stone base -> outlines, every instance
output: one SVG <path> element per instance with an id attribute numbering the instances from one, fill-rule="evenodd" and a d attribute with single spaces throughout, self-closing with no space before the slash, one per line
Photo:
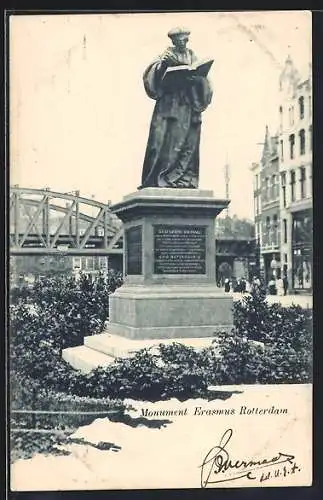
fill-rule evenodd
<path id="1" fill-rule="evenodd" d="M 233 324 L 233 302 L 232 297 L 213 285 L 205 284 L 195 284 L 194 286 L 182 285 L 163 285 L 143 286 L 125 285 L 119 288 L 110 298 L 110 314 L 108 331 L 113 335 L 118 335 L 133 339 L 148 339 L 212 337 L 218 331 L 231 331 Z"/>
<path id="2" fill-rule="evenodd" d="M 167 327 L 145 327 L 147 328 L 139 327 L 130 327 L 123 324 L 110 324 L 108 327 L 108 331 L 113 335 L 118 335 L 127 337 L 129 339 L 174 339 L 211 337 L 217 332 L 224 332 L 222 331 L 230 332 L 232 328 L 232 325 L 201 326 L 191 327 L 175 327 L 171 326 Z"/>
<path id="3" fill-rule="evenodd" d="M 138 351 L 145 348 L 151 349 L 156 348 L 161 344 L 165 345 L 169 345 L 173 343 L 180 343 L 185 346 L 199 350 L 211 346 L 215 340 L 214 337 L 192 338 L 152 339 L 134 340 L 117 335 L 110 335 L 108 326 L 104 333 L 95 335 L 84 337 L 84 345 L 64 349 L 61 356 L 75 369 L 87 374 L 92 370 L 99 367 L 105 368 L 114 362 L 116 358 L 128 358 L 133 356 Z"/>
<path id="4" fill-rule="evenodd" d="M 95 349 L 90 348 L 85 345 L 80 345 L 80 346 L 65 348 L 62 352 L 62 359 L 69 363 L 73 368 L 82 372 L 83 373 L 88 373 L 95 369 L 99 367 L 105 367 L 114 362 L 116 358 L 108 354 Z"/>
<path id="5" fill-rule="evenodd" d="M 124 284 L 109 296 L 109 322 L 105 334 L 84 338 L 84 346 L 63 350 L 63 357 L 76 368 L 84 371 L 96 366 L 106 366 L 112 359 L 131 355 L 139 349 L 160 343 L 180 342 L 186 345 L 203 346 L 211 343 L 218 332 L 231 331 L 233 324 L 233 300 L 231 295 L 225 293 L 215 285 L 216 277 L 214 219 L 228 205 L 229 201 L 214 198 L 212 191 L 188 189 L 146 188 L 125 196 L 121 202 L 110 208 L 123 222 L 124 232 Z"/>
<path id="6" fill-rule="evenodd" d="M 105 355 L 110 356 L 114 359 L 119 358 L 131 357 L 138 351 L 145 348 L 152 348 L 157 347 L 161 344 L 165 345 L 169 345 L 175 342 L 198 350 L 209 346 L 217 339 L 213 337 L 194 338 L 150 339 L 135 340 L 116 335 L 110 334 L 109 325 L 108 325 L 105 331 L 101 334 L 84 337 L 84 346 L 92 350 Z"/>

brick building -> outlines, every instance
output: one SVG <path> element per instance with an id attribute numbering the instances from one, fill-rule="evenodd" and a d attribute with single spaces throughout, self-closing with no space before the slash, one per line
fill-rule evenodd
<path id="1" fill-rule="evenodd" d="M 267 283 L 271 277 L 287 276 L 290 290 L 297 292 L 311 291 L 312 287 L 312 85 L 311 66 L 307 79 L 301 78 L 290 57 L 288 57 L 279 80 L 279 131 L 271 137 L 267 126 L 266 130 L 261 161 L 251 167 L 254 179 L 254 209 L 256 238 L 260 247 L 260 267 Z"/>
<path id="2" fill-rule="evenodd" d="M 280 214 L 279 191 L 279 166 L 278 135 L 270 136 L 269 130 L 267 125 L 264 139 L 262 157 L 259 164 L 253 164 L 252 169 L 254 176 L 254 203 L 255 225 L 255 233 L 256 239 L 260 247 L 260 271 L 266 282 L 270 280 L 272 276 L 280 277 L 281 272 L 280 255 Z"/>
<path id="3" fill-rule="evenodd" d="M 281 257 L 284 271 L 287 275 L 290 286 L 296 291 L 311 290 L 312 286 L 312 82 L 311 67 L 307 79 L 301 78 L 290 57 L 286 60 L 285 67 L 280 78 L 279 86 L 280 105 L 279 109 L 280 121 L 279 139 L 280 149 L 280 178 L 281 182 L 280 197 L 281 220 L 282 228 Z"/>

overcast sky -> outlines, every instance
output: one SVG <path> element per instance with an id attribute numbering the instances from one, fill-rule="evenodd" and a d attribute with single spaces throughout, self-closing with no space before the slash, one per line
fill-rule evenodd
<path id="1" fill-rule="evenodd" d="M 84 197 L 96 196 L 96 200 L 118 202 L 124 194 L 135 191 L 140 182 L 142 166 L 154 102 L 144 92 L 142 77 L 145 67 L 170 44 L 167 33 L 170 28 L 181 25 L 191 28 L 190 46 L 200 58 L 210 57 L 216 60 L 209 74 L 214 91 L 212 103 L 203 114 L 200 160 L 200 188 L 212 189 L 217 197 L 225 196 L 224 167 L 227 157 L 230 167 L 230 184 L 231 212 L 243 217 L 253 218 L 251 162 L 258 161 L 266 123 L 273 134 L 277 130 L 278 108 L 278 78 L 289 53 L 300 71 L 306 78 L 311 56 L 311 16 L 310 12 L 224 13 L 105 14 L 12 16 L 10 20 L 10 135 L 11 158 L 10 183 L 26 187 L 45 187 L 64 192 L 79 189 Z"/>

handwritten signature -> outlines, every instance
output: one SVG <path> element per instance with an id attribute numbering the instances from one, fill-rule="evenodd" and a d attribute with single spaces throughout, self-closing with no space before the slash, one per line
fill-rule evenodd
<path id="1" fill-rule="evenodd" d="M 243 478 L 250 480 L 258 480 L 262 482 L 272 478 L 285 477 L 290 474 L 293 474 L 300 470 L 295 461 L 295 455 L 278 452 L 278 454 L 270 458 L 262 458 L 258 460 L 251 460 L 247 459 L 237 460 L 231 458 L 227 449 L 227 446 L 231 439 L 233 434 L 233 429 L 227 429 L 222 436 L 218 445 L 210 449 L 200 466 L 201 470 L 201 487 L 206 488 L 208 484 L 213 484 L 237 480 Z M 270 469 L 262 470 L 271 467 L 275 467 L 275 470 Z"/>

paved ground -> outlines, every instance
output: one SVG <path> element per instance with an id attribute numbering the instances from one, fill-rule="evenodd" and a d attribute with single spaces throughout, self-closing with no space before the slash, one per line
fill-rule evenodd
<path id="1" fill-rule="evenodd" d="M 134 408 L 129 411 L 128 423 L 113 422 L 106 419 L 97 419 L 90 425 L 81 427 L 75 432 L 74 437 L 82 438 L 91 443 L 105 442 L 114 444 L 114 450 L 100 450 L 87 444 L 70 444 L 64 448 L 71 453 L 67 456 L 53 456 L 35 455 L 32 459 L 16 461 L 11 468 L 11 490 L 36 491 L 116 489 L 175 488 L 201 488 L 201 479 L 206 487 L 275 486 L 309 486 L 311 482 L 311 446 L 312 440 L 311 407 L 312 385 L 289 385 L 276 386 L 272 385 L 234 386 L 213 388 L 215 399 L 209 402 L 203 399 L 180 402 L 175 399 L 157 403 L 126 401 Z M 252 467 L 252 478 L 243 477 L 242 471 L 232 467 L 218 473 L 214 462 L 209 462 L 203 465 L 209 452 L 220 455 L 223 461 L 230 459 L 231 463 L 257 461 L 270 461 L 273 465 L 264 468 Z M 207 477 L 216 483 L 212 484 L 204 483 Z"/>
<path id="2" fill-rule="evenodd" d="M 313 297 L 310 295 L 294 295 L 278 296 L 268 295 L 266 300 L 270 303 L 280 303 L 284 306 L 288 307 L 293 304 L 298 305 L 304 308 L 313 308 Z M 238 300 L 242 297 L 242 293 L 233 293 L 233 299 Z"/>

